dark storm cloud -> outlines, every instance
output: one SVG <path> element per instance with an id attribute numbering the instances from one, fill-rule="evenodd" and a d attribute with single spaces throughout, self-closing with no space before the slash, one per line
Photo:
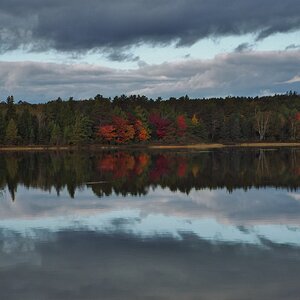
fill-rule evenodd
<path id="1" fill-rule="evenodd" d="M 109 68 L 87 64 L 63 64 L 28 62 L 0 62 L 0 94 L 3 100 L 7 95 L 14 94 L 18 100 L 35 101 L 33 100 L 45 101 L 51 99 L 55 99 L 59 96 L 66 98 L 73 96 L 78 99 L 92 97 L 98 93 L 108 96 L 114 96 L 120 94 L 144 94 L 151 97 L 164 96 L 162 97 L 179 96 L 187 94 L 193 97 L 200 97 L 238 95 L 245 95 L 254 96 L 266 93 L 283 93 L 289 90 L 300 91 L 300 50 L 272 52 L 258 52 L 252 51 L 219 55 L 210 60 L 203 60 L 183 59 L 182 61 L 166 63 L 155 65 L 140 64 L 139 69 L 124 70 Z"/>
<path id="2" fill-rule="evenodd" d="M 288 45 L 285 49 L 287 50 L 291 50 L 300 49 L 300 44 L 290 44 L 292 45 Z"/>
<path id="3" fill-rule="evenodd" d="M 253 45 L 248 43 L 243 43 L 239 45 L 235 48 L 235 52 L 239 52 L 248 51 L 252 49 Z"/>
<path id="4" fill-rule="evenodd" d="M 34 0 L 2 0 L 0 4 L 0 32 L 1 50 L 6 51 L 20 47 L 25 47 L 36 50 L 45 50 L 51 48 L 61 51 L 85 51 L 96 49 L 120 48 L 145 43 L 165 45 L 174 42 L 179 46 L 190 45 L 203 38 L 254 33 L 260 39 L 279 32 L 285 32 L 300 29 L 300 2 L 296 0 L 230 0 L 226 1 L 222 0 L 155 0 L 151 1 L 143 0 L 90 0 L 86 1 L 76 0 L 69 1 L 49 0 L 40 1 Z"/>
<path id="5" fill-rule="evenodd" d="M 126 61 L 138 61 L 140 60 L 139 56 L 136 56 L 130 53 L 127 53 L 126 50 L 115 50 L 109 51 L 108 49 L 108 54 L 107 52 L 106 57 L 112 61 L 119 61 L 117 62 Z"/>

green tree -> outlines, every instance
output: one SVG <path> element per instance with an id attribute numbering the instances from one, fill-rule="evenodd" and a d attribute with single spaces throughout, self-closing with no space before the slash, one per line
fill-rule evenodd
<path id="1" fill-rule="evenodd" d="M 58 145 L 61 143 L 61 130 L 59 126 L 60 125 L 54 124 L 52 126 L 50 141 L 51 144 Z"/>
<path id="2" fill-rule="evenodd" d="M 18 132 L 16 124 L 14 120 L 12 119 L 11 119 L 8 124 L 6 129 L 6 133 L 5 140 L 7 144 L 16 144 L 18 140 Z"/>
<path id="3" fill-rule="evenodd" d="M 236 141 L 240 140 L 241 136 L 241 129 L 240 122 L 240 118 L 238 114 L 233 114 L 235 115 L 231 115 L 229 119 L 229 123 L 230 137 L 232 141 Z"/>
<path id="4" fill-rule="evenodd" d="M 23 144 L 28 144 L 30 139 L 31 126 L 32 124 L 31 115 L 28 109 L 25 109 L 21 114 L 18 119 L 17 127 L 18 129 L 18 133 Z"/>
<path id="5" fill-rule="evenodd" d="M 75 119 L 75 123 L 73 127 L 73 130 L 71 138 L 71 143 L 78 145 L 89 142 L 92 136 L 92 132 L 91 123 L 90 119 L 86 116 L 81 114 L 78 114 Z"/>
<path id="6" fill-rule="evenodd" d="M 66 145 L 71 143 L 72 142 L 73 128 L 72 126 L 66 126 L 63 130 L 63 143 L 66 144 Z"/>
<path id="7" fill-rule="evenodd" d="M 8 96 L 7 99 L 7 107 L 6 116 L 5 118 L 7 123 L 12 119 L 16 120 L 16 109 L 14 103 L 14 97 L 12 96 Z"/>
<path id="8" fill-rule="evenodd" d="M 194 135 L 196 138 L 201 140 L 204 141 L 207 139 L 207 131 L 203 122 L 200 118 L 198 118 L 196 114 L 194 114 L 191 120 L 190 124 L 190 128 L 192 135 Z"/>

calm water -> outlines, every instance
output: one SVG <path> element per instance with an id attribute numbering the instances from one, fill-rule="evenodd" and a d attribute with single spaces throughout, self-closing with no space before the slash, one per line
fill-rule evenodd
<path id="1" fill-rule="evenodd" d="M 150 152 L 32 153 L 16 153 L 0 154 L 0 299 L 48 299 L 173 299 L 237 300 L 244 299 L 300 299 L 300 149 L 280 150 L 234 150 L 203 152 Z"/>

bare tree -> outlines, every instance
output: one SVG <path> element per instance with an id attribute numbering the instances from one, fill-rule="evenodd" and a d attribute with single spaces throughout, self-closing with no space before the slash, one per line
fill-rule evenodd
<path id="1" fill-rule="evenodd" d="M 270 119 L 271 115 L 271 112 L 268 111 L 264 112 L 255 110 L 255 128 L 259 134 L 260 141 L 262 141 L 265 137 L 266 133 L 269 128 Z"/>

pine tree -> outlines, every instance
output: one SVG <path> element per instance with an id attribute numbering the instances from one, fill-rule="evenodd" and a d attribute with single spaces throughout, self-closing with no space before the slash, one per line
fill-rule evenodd
<path id="1" fill-rule="evenodd" d="M 6 129 L 6 133 L 5 140 L 7 144 L 16 144 L 18 139 L 18 132 L 16 124 L 14 120 L 12 119 L 11 119 L 8 124 L 8 125 Z"/>
<path id="2" fill-rule="evenodd" d="M 7 106 L 6 117 L 5 117 L 7 124 L 11 119 L 16 120 L 16 109 L 14 103 L 14 97 L 12 96 L 8 96 L 7 99 Z"/>
<path id="3" fill-rule="evenodd" d="M 61 131 L 59 125 L 55 124 L 53 124 L 51 133 L 50 142 L 52 144 L 57 145 L 61 143 Z"/>
<path id="4" fill-rule="evenodd" d="M 71 143 L 73 131 L 73 127 L 71 126 L 66 126 L 63 131 L 63 143 L 66 144 L 66 145 Z"/>
<path id="5" fill-rule="evenodd" d="M 240 140 L 241 136 L 241 133 L 240 120 L 239 116 L 235 114 L 236 115 L 232 115 L 229 120 L 230 136 L 230 137 L 232 141 L 236 141 Z"/>
<path id="6" fill-rule="evenodd" d="M 17 123 L 18 132 L 23 144 L 28 144 L 30 138 L 31 124 L 32 123 L 30 111 L 29 113 L 28 109 L 25 109 L 21 114 L 19 118 L 18 119 L 18 125 Z"/>
<path id="7" fill-rule="evenodd" d="M 87 116 L 81 114 L 76 116 L 72 134 L 71 139 L 71 143 L 78 145 L 89 141 L 92 135 L 91 122 Z"/>

